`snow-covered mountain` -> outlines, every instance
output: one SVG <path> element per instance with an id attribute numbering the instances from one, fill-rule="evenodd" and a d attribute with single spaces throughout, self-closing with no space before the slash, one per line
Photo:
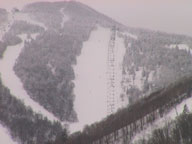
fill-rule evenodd
<path id="1" fill-rule="evenodd" d="M 14 99 L 15 103 L 11 103 L 10 107 L 16 107 L 17 102 L 21 108 L 21 114 L 15 114 L 11 119 L 9 114 L 0 116 L 0 121 L 11 131 L 11 135 L 21 143 L 37 142 L 39 144 L 50 140 L 54 140 L 58 133 L 62 132 L 61 124 L 71 123 L 71 131 L 81 130 L 86 124 L 90 124 L 100 120 L 107 116 L 109 109 L 114 112 L 157 90 L 167 86 L 182 77 L 191 73 L 192 69 L 192 38 L 187 36 L 171 34 L 127 27 L 96 11 L 81 3 L 71 1 L 69 2 L 43 2 L 33 3 L 26 6 L 22 10 L 15 8 L 11 13 L 0 9 L 0 71 L 2 84 L 0 85 L 2 90 L 0 94 L 3 100 L 3 112 L 10 110 L 6 104 L 10 101 L 6 99 L 5 95 L 9 95 L 10 99 Z M 40 120 L 47 124 L 49 128 L 43 130 L 44 142 L 34 134 L 37 130 L 33 129 L 32 134 L 26 130 L 27 139 L 19 130 L 19 126 L 13 130 L 12 126 L 16 120 L 21 123 L 21 118 L 29 119 L 31 126 L 38 126 Z M 9 117 L 11 122 L 5 122 Z M 113 52 L 111 52 L 109 47 L 112 47 Z M 15 109 L 11 109 L 11 114 Z M 53 123 L 54 119 L 57 123 Z M 17 112 L 20 111 L 18 107 Z M 54 127 L 53 131 L 50 129 Z"/>

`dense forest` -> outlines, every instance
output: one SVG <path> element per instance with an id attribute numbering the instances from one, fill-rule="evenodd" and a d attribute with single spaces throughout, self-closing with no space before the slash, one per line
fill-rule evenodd
<path id="1" fill-rule="evenodd" d="M 182 50 L 177 47 L 173 49 L 166 47 L 173 44 L 184 44 L 190 48 L 192 47 L 192 41 L 191 37 L 175 35 L 164 33 L 154 32 L 148 33 L 141 30 L 138 34 L 138 38 L 134 39 L 129 37 L 125 37 L 125 43 L 127 50 L 124 59 L 124 68 L 123 72 L 124 74 L 124 78 L 122 84 L 124 88 L 126 97 L 127 95 L 131 103 L 144 96 L 160 88 L 168 86 L 172 82 L 179 79 L 184 76 L 190 74 L 192 71 L 192 60 L 191 62 L 192 56 L 189 50 L 182 49 Z M 140 87 L 137 85 L 141 85 Z"/>
<path id="2" fill-rule="evenodd" d="M 30 107 L 26 107 L 22 102 L 11 95 L 8 89 L 3 86 L 1 80 L 0 82 L 0 118 L 1 124 L 5 125 L 9 130 L 13 139 L 19 140 L 22 144 L 33 144 L 35 143 L 40 144 L 44 144 L 47 142 L 51 142 L 53 141 L 63 133 L 67 130 L 64 130 L 59 122 L 51 122 L 40 114 L 35 114 Z"/>

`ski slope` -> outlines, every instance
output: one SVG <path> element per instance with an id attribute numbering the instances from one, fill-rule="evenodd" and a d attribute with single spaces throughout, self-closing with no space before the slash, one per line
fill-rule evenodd
<path id="1" fill-rule="evenodd" d="M 77 59 L 77 65 L 74 66 L 74 69 L 76 78 L 74 82 L 75 83 L 75 87 L 74 92 L 76 97 L 74 103 L 74 108 L 78 115 L 79 122 L 71 125 L 70 128 L 71 132 L 82 130 L 85 125 L 95 123 L 93 122 L 99 121 L 106 116 L 107 110 L 106 98 L 107 88 L 107 79 L 106 75 L 107 69 L 107 50 L 110 37 L 111 33 L 110 29 L 102 28 L 103 27 L 99 27 L 91 33 L 89 40 L 83 43 L 83 46 L 81 54 Z"/>
<path id="2" fill-rule="evenodd" d="M 92 32 L 88 41 L 84 42 L 81 54 L 77 59 L 77 65 L 73 66 L 75 73 L 76 78 L 74 81 L 75 85 L 74 92 L 75 96 L 76 96 L 74 104 L 75 111 L 77 112 L 79 121 L 78 123 L 71 124 L 70 127 L 71 132 L 81 131 L 85 125 L 89 125 L 96 122 L 101 120 L 107 116 L 107 80 L 108 76 L 107 75 L 108 69 L 107 65 L 108 47 L 112 32 L 110 28 L 104 28 L 100 26 L 97 26 L 97 29 Z M 124 38 L 116 37 L 115 51 L 116 55 L 115 56 L 116 61 L 115 62 L 115 66 L 116 80 L 115 84 L 116 90 L 116 95 L 115 99 L 116 111 L 121 105 L 120 95 L 122 92 L 121 84 L 122 78 L 122 64 L 125 52 Z"/>

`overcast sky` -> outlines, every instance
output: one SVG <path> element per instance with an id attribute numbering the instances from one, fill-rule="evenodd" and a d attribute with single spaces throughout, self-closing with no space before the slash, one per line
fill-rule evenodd
<path id="1" fill-rule="evenodd" d="M 192 0 L 78 0 L 105 14 L 126 25 L 134 27 L 139 27 L 146 28 L 174 33 L 184 34 L 191 35 L 192 37 Z M 37 0 L 0 0 L 0 7 L 7 7 L 9 8 L 14 6 L 12 5 L 17 5 L 21 4 L 34 1 L 39 1 Z M 40 0 L 43 1 L 47 1 L 45 0 Z M 53 0 L 48 0 L 51 1 L 55 1 Z"/>

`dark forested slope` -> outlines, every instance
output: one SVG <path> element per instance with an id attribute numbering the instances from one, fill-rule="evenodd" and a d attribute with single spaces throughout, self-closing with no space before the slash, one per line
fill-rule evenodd
<path id="1" fill-rule="evenodd" d="M 191 56 L 192 41 L 191 37 L 182 36 L 164 33 L 156 32 L 148 32 L 140 30 L 138 34 L 138 39 L 132 39 L 128 37 L 125 38 L 125 42 L 127 49 L 124 59 L 124 69 L 123 74 L 124 72 L 123 86 L 125 91 L 125 95 L 129 97 L 130 102 L 134 102 L 138 98 L 150 93 L 151 92 L 163 87 L 166 87 L 169 83 L 174 81 L 192 72 L 192 54 Z M 171 48 L 170 49 L 171 45 L 175 45 L 175 48 Z M 184 47 L 182 50 L 182 46 L 186 47 L 186 50 Z"/>
<path id="2" fill-rule="evenodd" d="M 32 110 L 31 108 L 27 107 L 20 101 L 11 95 L 8 89 L 3 86 L 1 80 L 0 83 L 0 123 L 7 127 L 9 130 L 13 139 L 17 139 L 16 140 L 21 142 L 21 144 L 32 144 L 36 143 L 39 144 L 43 144 L 46 142 L 51 141 L 49 142 L 54 141 L 56 137 L 60 135 L 60 134 L 65 131 L 63 130 L 61 125 L 58 121 L 53 123 L 51 122 L 46 118 L 39 114 L 35 114 Z M 2 142 L 1 139 L 0 142 Z"/>

